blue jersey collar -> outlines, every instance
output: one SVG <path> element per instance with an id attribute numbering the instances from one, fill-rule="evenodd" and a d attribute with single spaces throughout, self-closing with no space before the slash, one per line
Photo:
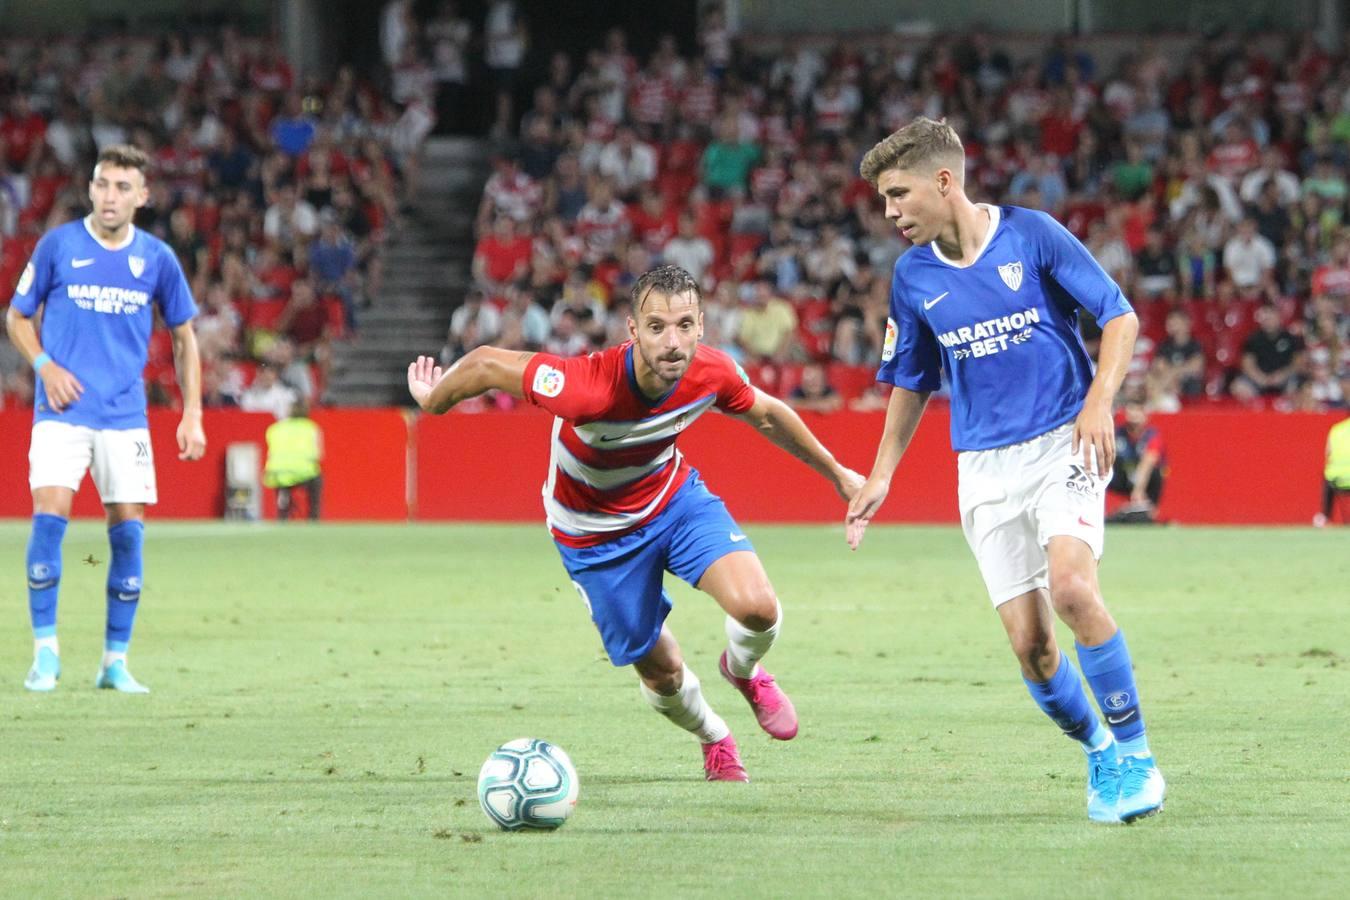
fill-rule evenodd
<path id="1" fill-rule="evenodd" d="M 936 259 L 951 267 L 961 269 L 970 268 L 981 258 L 992 242 L 1001 220 L 1001 211 L 999 207 L 991 204 L 977 203 L 976 207 L 984 210 L 990 215 L 990 226 L 984 238 L 973 259 L 963 265 L 955 262 L 947 258 L 942 254 L 935 241 L 929 244 Z"/>
<path id="2" fill-rule="evenodd" d="M 135 238 L 136 234 L 136 229 L 134 224 L 128 224 L 128 233 L 124 240 L 115 246 L 109 246 L 102 241 L 96 234 L 90 224 L 90 216 L 86 216 L 82 221 L 84 228 L 91 238 L 103 249 L 113 252 L 119 251 L 129 247 Z"/>

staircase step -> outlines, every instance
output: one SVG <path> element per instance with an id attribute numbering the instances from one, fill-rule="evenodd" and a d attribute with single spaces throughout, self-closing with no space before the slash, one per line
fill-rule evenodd
<path id="1" fill-rule="evenodd" d="M 406 389 L 406 365 L 419 354 L 438 355 L 444 342 L 451 312 L 461 301 L 471 281 L 470 263 L 476 241 L 474 226 L 484 184 L 491 173 L 492 142 L 478 138 L 433 137 L 424 144 L 420 182 L 413 205 L 397 233 L 392 235 L 384 253 L 384 282 L 375 305 L 358 313 L 359 333 L 351 340 L 335 344 L 332 371 L 324 402 L 345 406 L 412 405 Z"/>

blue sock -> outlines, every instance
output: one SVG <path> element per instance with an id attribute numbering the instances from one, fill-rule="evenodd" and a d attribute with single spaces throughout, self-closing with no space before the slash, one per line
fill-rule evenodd
<path id="1" fill-rule="evenodd" d="M 1035 702 L 1067 735 L 1090 749 L 1104 743 L 1101 725 L 1092 709 L 1082 685 L 1078 672 L 1065 654 L 1061 651 L 1059 667 L 1048 682 L 1037 682 L 1023 678 Z"/>
<path id="2" fill-rule="evenodd" d="M 30 617 L 35 638 L 53 637 L 56 631 L 57 604 L 62 567 L 61 547 L 67 524 L 65 517 L 38 512 L 34 517 L 26 556 Z"/>
<path id="3" fill-rule="evenodd" d="M 1148 751 L 1143 720 L 1130 657 L 1122 631 L 1118 631 L 1103 644 L 1091 647 L 1076 643 L 1077 654 L 1084 673 L 1110 728 L 1119 744 L 1121 755 L 1147 755 Z"/>
<path id="4" fill-rule="evenodd" d="M 140 520 L 126 520 L 108 529 L 111 554 L 107 585 L 107 623 L 105 633 L 105 651 L 124 653 L 128 645 L 140 596 L 143 570 L 142 553 L 144 526 Z"/>

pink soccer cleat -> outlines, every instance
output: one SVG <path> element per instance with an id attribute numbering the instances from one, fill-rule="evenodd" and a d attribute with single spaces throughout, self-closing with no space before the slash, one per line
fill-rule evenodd
<path id="1" fill-rule="evenodd" d="M 725 781 L 748 782 L 749 778 L 740 760 L 738 749 L 732 735 L 728 735 L 720 741 L 701 744 L 704 758 L 705 778 L 709 781 Z"/>
<path id="2" fill-rule="evenodd" d="M 796 736 L 798 729 L 798 720 L 793 704 L 784 692 L 776 684 L 773 676 L 760 666 L 756 674 L 747 679 L 739 678 L 731 674 L 727 666 L 727 654 L 725 650 L 719 661 L 719 669 L 724 678 L 739 690 L 749 703 L 761 728 L 772 737 L 779 740 L 789 740 Z"/>

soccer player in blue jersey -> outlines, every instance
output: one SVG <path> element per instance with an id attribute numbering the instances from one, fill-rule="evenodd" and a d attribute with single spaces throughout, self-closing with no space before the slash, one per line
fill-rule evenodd
<path id="1" fill-rule="evenodd" d="M 100 152 L 89 187 L 92 214 L 51 230 L 39 242 L 20 279 L 7 316 L 9 335 L 38 373 L 29 460 L 34 515 L 26 562 L 35 654 L 24 686 L 33 691 L 53 691 L 61 673 L 56 627 L 57 600 L 62 568 L 61 546 L 76 490 L 90 468 L 106 510 L 111 556 L 108 569 L 105 649 L 95 686 L 130 693 L 148 693 L 126 668 L 127 649 L 141 592 L 144 508 L 158 499 L 142 377 L 156 306 L 169 329 L 185 408 L 176 434 L 180 459 L 200 459 L 206 446 L 201 417 L 200 362 L 191 321 L 197 310 L 181 268 L 172 250 L 162 241 L 132 226 L 134 212 L 147 202 L 147 155 L 135 147 L 118 145 Z"/>
<path id="2" fill-rule="evenodd" d="M 876 145 L 863 159 L 860 171 L 885 200 L 885 214 L 915 246 L 896 262 L 879 380 L 893 385 L 884 430 L 870 477 L 851 503 L 846 521 L 848 543 L 857 550 L 868 524 L 887 495 L 892 476 L 945 369 L 951 386 L 951 442 L 958 453 L 959 503 L 963 529 L 1034 700 L 1063 731 L 1082 745 L 1088 759 L 1088 814 L 1096 822 L 1129 822 L 1162 810 L 1165 785 L 1148 745 L 1131 663 L 1123 635 L 1103 603 L 1096 567 L 1103 550 L 1104 499 L 1114 460 L 1113 400 L 1128 366 L 1138 328 L 1137 318 L 1119 288 L 1068 230 L 1040 211 L 972 203 L 963 190 L 964 150 L 956 132 L 947 124 L 920 117 Z M 1079 663 L 1107 721 L 1104 728 L 1087 699 L 1077 668 L 1055 643 L 1054 613 L 1073 630 Z M 1103 331 L 1096 373 L 1075 326 L 1080 308 L 1096 318 Z"/>

